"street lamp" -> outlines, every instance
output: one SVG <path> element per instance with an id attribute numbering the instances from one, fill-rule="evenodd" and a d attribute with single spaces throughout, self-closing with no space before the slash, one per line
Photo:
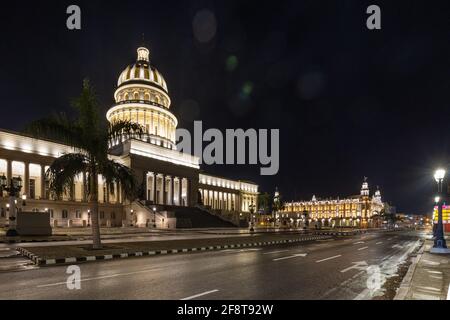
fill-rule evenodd
<path id="1" fill-rule="evenodd" d="M 8 183 L 8 179 L 3 174 L 0 178 L 0 185 L 1 189 L 7 191 L 9 195 L 9 225 L 8 230 L 5 236 L 12 237 L 18 236 L 16 228 L 17 223 L 16 210 L 16 197 L 20 191 L 22 187 L 22 179 L 19 177 L 13 177 Z"/>
<path id="2" fill-rule="evenodd" d="M 442 187 L 443 181 L 445 177 L 446 171 L 443 169 L 439 169 L 435 171 L 434 178 L 437 183 L 438 187 L 438 196 L 434 199 L 437 200 L 438 214 L 438 220 L 434 242 L 433 247 L 430 252 L 435 253 L 443 253 L 448 252 L 446 242 L 444 236 L 442 218 L 442 202 L 444 195 L 442 191 Z"/>
<path id="3" fill-rule="evenodd" d="M 249 207 L 250 215 L 250 230 L 248 231 L 253 232 L 254 230 L 254 219 L 255 205 L 253 203 L 253 199 Z"/>
<path id="4" fill-rule="evenodd" d="M 22 206 L 26 206 L 26 203 L 27 197 L 24 193 L 22 196 Z"/>
<path id="5" fill-rule="evenodd" d="M 156 228 L 156 207 L 151 208 L 153 209 L 154 216 L 153 223 L 153 228 Z"/>

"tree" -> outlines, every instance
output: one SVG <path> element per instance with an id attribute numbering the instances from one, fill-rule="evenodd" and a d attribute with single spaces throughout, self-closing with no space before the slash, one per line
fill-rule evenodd
<path id="1" fill-rule="evenodd" d="M 258 204 L 260 209 L 263 213 L 267 213 L 269 211 L 270 203 L 270 197 L 269 193 L 265 192 L 258 195 Z"/>
<path id="2" fill-rule="evenodd" d="M 272 210 L 276 213 L 283 210 L 284 208 L 284 203 L 283 205 L 281 195 L 277 194 L 279 195 L 274 196 L 272 206 Z"/>
<path id="3" fill-rule="evenodd" d="M 36 138 L 47 139 L 73 147 L 74 152 L 65 154 L 54 160 L 45 175 L 49 182 L 49 191 L 58 198 L 63 194 L 70 191 L 74 183 L 75 177 L 86 173 L 85 188 L 91 213 L 93 244 L 93 248 L 98 249 L 102 248 L 100 234 L 98 208 L 98 175 L 102 176 L 109 190 L 113 190 L 115 183 L 120 185 L 125 198 L 131 201 L 135 199 L 137 191 L 136 179 L 130 168 L 108 158 L 109 147 L 118 143 L 124 138 L 141 137 L 144 129 L 139 125 L 126 120 L 120 120 L 110 123 L 100 120 L 96 95 L 89 82 L 86 78 L 83 82 L 82 92 L 79 97 L 73 101 L 72 105 L 79 116 L 74 119 L 70 119 L 64 114 L 55 115 L 39 120 L 34 121 L 28 125 L 25 131 Z"/>
<path id="4" fill-rule="evenodd" d="M 309 226 L 309 210 L 308 212 L 305 208 L 305 210 L 303 210 L 302 214 L 305 222 L 304 227 L 304 229 L 307 229 Z"/>
<path id="5" fill-rule="evenodd" d="M 384 209 L 383 208 L 380 212 L 380 216 L 386 221 L 388 222 L 388 227 L 392 226 L 390 225 L 395 225 L 395 223 L 399 220 L 396 214 L 397 213 L 388 212 Z"/>
<path id="6" fill-rule="evenodd" d="M 283 205 L 281 196 L 277 188 L 276 190 L 273 199 L 272 205 L 272 209 L 274 218 L 274 223 L 276 223 L 276 214 L 284 209 L 284 205 Z"/>

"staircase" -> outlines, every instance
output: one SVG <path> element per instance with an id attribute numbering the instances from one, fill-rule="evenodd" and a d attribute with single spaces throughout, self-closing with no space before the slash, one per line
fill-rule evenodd
<path id="1" fill-rule="evenodd" d="M 157 206 L 157 217 L 159 212 L 167 212 L 160 218 L 175 218 L 176 222 L 175 228 L 233 228 L 237 226 L 221 217 L 210 212 L 206 208 L 198 207 L 184 207 L 168 205 L 153 205 L 147 201 L 138 201 L 139 205 L 146 208 L 147 212 L 151 213 L 154 206 Z"/>
<path id="2" fill-rule="evenodd" d="M 232 228 L 236 226 L 228 221 L 226 221 L 201 209 L 197 207 L 173 207 L 174 214 L 177 220 L 176 225 L 177 228 Z"/>

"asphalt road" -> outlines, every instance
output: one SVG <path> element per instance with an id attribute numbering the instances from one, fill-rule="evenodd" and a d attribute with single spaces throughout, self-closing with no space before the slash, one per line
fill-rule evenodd
<path id="1" fill-rule="evenodd" d="M 43 267 L 24 267 L 15 272 L 0 272 L 0 299 L 250 299 L 369 299 L 382 293 L 379 289 L 386 277 L 395 274 L 397 267 L 419 243 L 418 239 L 424 237 L 424 233 L 412 232 L 380 232 L 343 238 L 315 241 L 308 243 L 272 246 L 260 248 L 234 249 L 207 252 L 148 257 L 80 264 L 81 274 L 81 289 L 68 290 L 67 285 L 67 266 Z M 22 259 L 14 256 L 7 259 Z"/>

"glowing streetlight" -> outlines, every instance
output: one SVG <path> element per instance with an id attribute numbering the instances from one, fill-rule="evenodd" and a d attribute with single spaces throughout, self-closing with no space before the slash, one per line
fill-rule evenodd
<path id="1" fill-rule="evenodd" d="M 437 204 L 438 214 L 438 223 L 437 223 L 435 236 L 433 248 L 429 252 L 436 253 L 448 253 L 449 251 L 447 248 L 443 230 L 442 213 L 442 200 L 444 199 L 444 195 L 442 191 L 442 186 L 446 173 L 445 169 L 439 169 L 435 171 L 434 178 L 437 183 L 438 187 L 438 195 L 435 199 Z"/>
<path id="2" fill-rule="evenodd" d="M 446 172 L 444 169 L 437 169 L 435 172 L 434 177 L 437 183 L 441 183 L 445 176 Z"/>
<path id="3" fill-rule="evenodd" d="M 152 208 L 154 215 L 153 224 L 153 228 L 156 228 L 156 207 L 154 207 Z"/>

